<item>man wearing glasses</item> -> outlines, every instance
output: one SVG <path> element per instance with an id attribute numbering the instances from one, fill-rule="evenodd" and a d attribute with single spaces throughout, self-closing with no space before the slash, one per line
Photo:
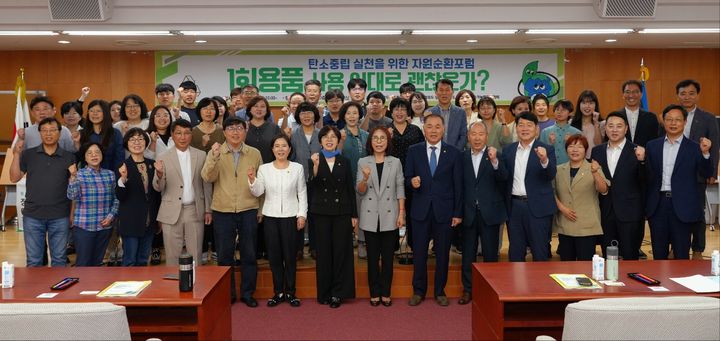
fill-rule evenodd
<path id="1" fill-rule="evenodd" d="M 635 144 L 644 147 L 647 142 L 660 136 L 660 129 L 657 114 L 641 109 L 641 101 L 643 94 L 642 84 L 636 80 L 628 80 L 622 86 L 625 108 L 617 111 L 626 116 L 628 120 L 629 125 L 626 137 Z"/>
<path id="2" fill-rule="evenodd" d="M 75 159 L 73 153 L 63 149 L 58 143 L 60 139 L 62 126 L 54 117 L 46 117 L 37 124 L 37 131 L 41 141 L 38 146 L 23 149 L 25 141 L 19 140 L 13 149 L 14 156 L 10 170 L 10 180 L 15 183 L 27 174 L 27 188 L 25 204 L 23 210 L 24 236 L 26 251 L 26 267 L 37 267 L 43 265 L 46 235 L 51 255 L 51 267 L 62 267 L 67 266 L 66 249 L 69 227 L 69 219 L 71 202 L 66 195 L 70 173 L 69 168 L 74 167 Z"/>
<path id="3" fill-rule="evenodd" d="M 239 235 L 239 242 L 241 265 L 241 293 L 240 300 L 250 307 L 257 307 L 258 303 L 253 297 L 256 288 L 257 276 L 257 255 L 258 222 L 263 218 L 259 214 L 260 200 L 251 194 L 249 187 L 248 174 L 255 174 L 263 161 L 259 150 L 246 144 L 247 123 L 240 118 L 230 117 L 223 122 L 225 140 L 223 144 L 215 143 L 208 154 L 201 173 L 204 180 L 213 184 L 213 190 L 211 207 L 214 226 L 215 245 L 217 252 L 218 265 L 234 267 L 235 241 Z M 231 276 L 231 302 L 236 301 L 235 276 Z M 236 273 L 231 268 L 231 273 Z"/>

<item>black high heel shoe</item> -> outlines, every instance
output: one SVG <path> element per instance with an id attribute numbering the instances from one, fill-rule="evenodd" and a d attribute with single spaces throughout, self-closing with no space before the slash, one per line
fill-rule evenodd
<path id="1" fill-rule="evenodd" d="M 337 297 L 331 297 L 330 300 L 329 304 L 330 308 L 338 308 L 341 306 L 342 302 L 341 298 Z"/>

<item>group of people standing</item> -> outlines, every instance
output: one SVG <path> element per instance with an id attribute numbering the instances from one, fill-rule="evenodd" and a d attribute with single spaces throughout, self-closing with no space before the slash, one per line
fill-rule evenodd
<path id="1" fill-rule="evenodd" d="M 597 95 L 589 89 L 581 93 L 576 106 L 564 98 L 554 104 L 554 119 L 549 118 L 550 101 L 543 96 L 513 98 L 509 108 L 511 121 L 489 96 L 478 97 L 463 89 L 455 96 L 454 82 L 443 78 L 434 85 L 438 105 L 430 108 L 425 95 L 407 82 L 386 106 L 386 96 L 376 90 L 365 96 L 367 82 L 353 78 L 348 84 L 349 102 L 341 90 L 327 90 L 324 106 L 319 104 L 322 85 L 314 80 L 305 83 L 305 93 L 293 93 L 276 123 L 268 102 L 252 84 L 232 91 L 229 105 L 221 96 L 203 98 L 196 104 L 197 86 L 189 80 L 179 85 L 180 105 L 173 105 L 175 89 L 167 83 L 156 86 L 158 105 L 149 110 L 140 96 L 130 94 L 114 105 L 102 100 L 90 101 L 86 117 L 82 117 L 82 104 L 90 89 L 63 114 L 67 127 L 54 118 L 54 103 L 46 97 L 33 98 L 30 107 L 36 123 L 20 132 L 10 173 L 14 182 L 27 175 L 27 197 L 23 211 L 28 266 L 41 266 L 46 236 L 53 266 L 65 266 L 71 202 L 75 202 L 72 227 L 78 266 L 100 266 L 115 228 L 122 241 L 123 266 L 147 266 L 154 240 L 162 232 L 167 265 L 176 265 L 183 249 L 199 261 L 211 244 L 219 265 L 236 267 L 235 254 L 239 249 L 241 270 L 240 301 L 256 308 L 257 256 L 266 254 L 272 271 L 274 296 L 266 303 L 271 307 L 287 301 L 293 308 L 301 305 L 296 293 L 296 263 L 303 257 L 304 231 L 308 230 L 310 252 L 316 260 L 318 302 L 336 308 L 355 295 L 353 239 L 355 233 L 367 252 L 370 305 L 392 306 L 393 257 L 398 245 L 399 229 L 405 227 L 414 258 L 413 293 L 409 305 L 419 305 L 428 293 L 427 261 L 431 240 L 436 260 L 433 297 L 441 307 L 449 304 L 445 290 L 452 243 L 462 250 L 462 305 L 471 302 L 471 268 L 480 248 L 485 262 L 498 262 L 503 226 L 507 226 L 509 261 L 525 261 L 528 250 L 536 262 L 551 259 L 550 239 L 556 230 L 561 260 L 590 260 L 596 249 L 618 241 L 622 259 L 638 259 L 646 219 L 650 220 L 653 259 L 667 259 L 670 244 L 677 260 L 704 249 L 704 186 L 715 179 L 720 134 L 714 117 L 696 107 L 701 85 L 691 80 L 681 81 L 676 88 L 680 104 L 664 108 L 661 125 L 656 115 L 640 109 L 641 83 L 628 80 L 622 87 L 626 108 L 601 117 Z M 231 276 L 231 300 L 236 301 L 235 276 Z"/>

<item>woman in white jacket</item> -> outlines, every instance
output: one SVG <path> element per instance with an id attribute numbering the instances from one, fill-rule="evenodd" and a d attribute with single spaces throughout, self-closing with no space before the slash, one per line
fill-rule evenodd
<path id="1" fill-rule="evenodd" d="M 289 137 L 283 134 L 279 134 L 271 140 L 272 151 L 275 157 L 274 161 L 260 166 L 256 177 L 252 169 L 248 170 L 248 178 L 251 193 L 257 197 L 266 194 L 262 211 L 265 227 L 264 233 L 270 267 L 272 272 L 274 292 L 274 296 L 268 300 L 267 306 L 273 307 L 284 301 L 288 301 L 292 307 L 300 307 L 300 300 L 295 296 L 297 240 L 298 231 L 304 227 L 307 215 L 307 195 L 303 165 L 288 160 L 292 148 Z"/>

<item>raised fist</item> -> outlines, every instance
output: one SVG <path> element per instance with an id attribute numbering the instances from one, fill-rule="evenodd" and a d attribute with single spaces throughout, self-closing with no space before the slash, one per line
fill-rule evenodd
<path id="1" fill-rule="evenodd" d="M 700 141 L 700 148 L 703 154 L 705 154 L 709 153 L 712 143 L 710 140 L 704 137 L 701 137 L 699 143 Z"/>
<path id="2" fill-rule="evenodd" d="M 597 161 L 593 159 L 591 162 L 591 171 L 594 173 L 598 171 L 601 167 Z"/>
<path id="3" fill-rule="evenodd" d="M 211 149 L 212 155 L 215 157 L 219 157 L 220 153 L 220 150 L 221 144 L 220 144 L 216 142 L 212 145 Z"/>
<path id="4" fill-rule="evenodd" d="M 641 146 L 636 146 L 635 149 L 635 154 L 638 161 L 644 161 L 645 159 L 645 148 Z"/>
<path id="5" fill-rule="evenodd" d="M 254 183 L 255 181 L 255 169 L 252 167 L 250 167 L 247 172 L 248 180 L 251 182 L 249 183 Z"/>
<path id="6" fill-rule="evenodd" d="M 161 160 L 157 160 L 159 161 L 155 161 L 154 166 L 159 179 L 160 178 L 163 176 L 164 172 L 164 162 Z"/>
<path id="7" fill-rule="evenodd" d="M 370 176 L 371 170 L 369 167 L 365 166 L 363 166 L 362 169 L 363 178 L 366 182 L 368 180 Z"/>
<path id="8" fill-rule="evenodd" d="M 416 189 L 420 188 L 421 184 L 421 180 L 420 176 L 416 176 L 411 179 L 411 183 L 412 187 Z"/>
<path id="9" fill-rule="evenodd" d="M 544 164 L 546 161 L 547 163 L 547 152 L 545 148 L 540 146 L 541 147 L 536 147 L 535 150 L 534 150 L 541 163 Z"/>
<path id="10" fill-rule="evenodd" d="M 550 133 L 548 137 L 549 141 L 549 144 L 555 144 L 556 140 L 556 135 L 553 131 L 552 133 Z"/>
<path id="11" fill-rule="evenodd" d="M 315 166 L 319 165 L 319 154 L 317 153 L 315 153 L 311 155 L 311 159 L 313 163 Z"/>
<path id="12" fill-rule="evenodd" d="M 126 165 L 123 163 L 119 168 L 118 173 L 119 171 L 120 178 L 124 184 L 127 180 L 127 178 L 128 174 Z"/>
<path id="13" fill-rule="evenodd" d="M 487 150 L 487 155 L 489 160 L 494 164 L 497 160 L 497 151 L 495 147 L 489 146 Z"/>
<path id="14" fill-rule="evenodd" d="M 70 174 L 70 179 L 73 180 L 74 180 L 77 174 L 77 168 L 75 164 L 73 164 L 68 167 L 68 170 Z"/>

